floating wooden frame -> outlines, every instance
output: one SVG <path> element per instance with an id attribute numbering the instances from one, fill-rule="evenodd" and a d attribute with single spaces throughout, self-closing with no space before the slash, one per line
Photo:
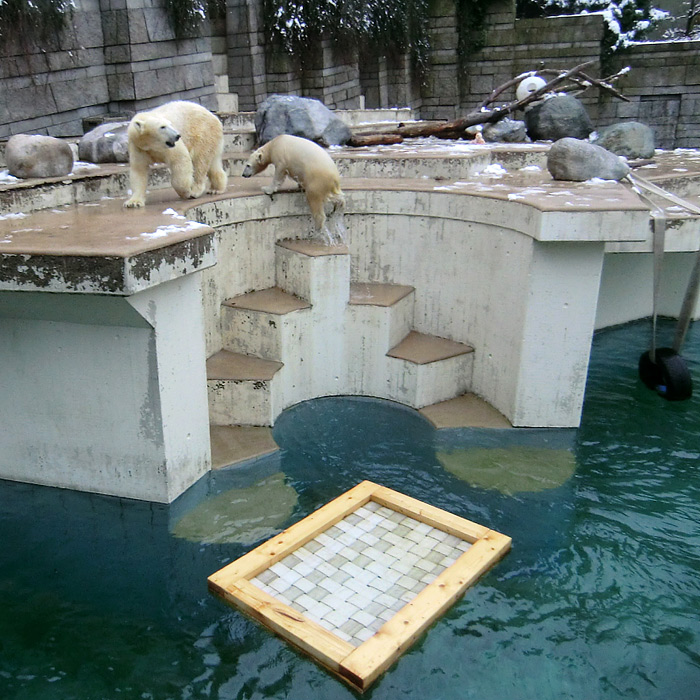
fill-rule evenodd
<path id="1" fill-rule="evenodd" d="M 485 572 L 510 550 L 511 538 L 470 521 L 369 481 L 364 481 L 295 524 L 207 578 L 210 591 L 263 624 L 361 692 L 367 689 L 393 662 Z M 320 589 L 325 596 L 319 602 L 309 595 Z M 368 603 L 367 591 L 376 592 L 376 599 Z M 380 552 L 382 560 L 370 557 L 369 552 Z M 324 618 L 320 610 L 332 610 Z M 366 564 L 365 570 L 357 562 Z"/>

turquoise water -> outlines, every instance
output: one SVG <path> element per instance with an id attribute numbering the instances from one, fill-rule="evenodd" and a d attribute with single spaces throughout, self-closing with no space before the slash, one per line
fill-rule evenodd
<path id="1" fill-rule="evenodd" d="M 298 406 L 281 416 L 274 433 L 283 450 L 278 455 L 205 478 L 170 507 L 0 481 L 0 699 L 9 700 L 200 699 L 286 698 L 297 700 L 354 698 L 357 694 L 278 639 L 207 593 L 205 577 L 278 530 L 292 523 L 366 477 L 512 535 L 513 551 L 484 577 L 364 696 L 377 699 L 412 698 L 502 700 L 597 699 L 698 700 L 700 685 L 700 398 L 674 405 L 657 397 L 638 382 L 635 363 L 647 342 L 648 324 L 636 324 L 600 333 L 595 340 L 582 426 L 578 431 L 435 431 L 415 413 L 390 403 L 361 399 L 323 399 Z M 695 375 L 700 357 L 700 332 L 692 328 L 685 352 Z"/>

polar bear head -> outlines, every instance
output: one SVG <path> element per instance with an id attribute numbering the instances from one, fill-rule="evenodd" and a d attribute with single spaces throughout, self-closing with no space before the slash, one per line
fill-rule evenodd
<path id="1" fill-rule="evenodd" d="M 246 163 L 242 175 L 242 176 L 247 178 L 262 172 L 271 162 L 269 151 L 269 143 L 255 150 Z"/>
<path id="2" fill-rule="evenodd" d="M 158 150 L 164 146 L 168 148 L 174 148 L 182 136 L 170 121 L 161 116 L 147 113 L 139 113 L 133 117 L 128 128 L 128 138 L 130 143 L 145 150 Z"/>

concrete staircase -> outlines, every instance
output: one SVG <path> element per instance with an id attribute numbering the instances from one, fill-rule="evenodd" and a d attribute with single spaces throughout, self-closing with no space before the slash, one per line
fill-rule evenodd
<path id="1" fill-rule="evenodd" d="M 346 246 L 327 246 L 309 241 L 285 240 L 275 244 L 275 287 L 251 292 L 223 302 L 221 309 L 221 325 L 224 348 L 207 360 L 210 425 L 272 425 L 282 410 L 301 401 L 328 395 L 366 395 L 389 399 L 419 408 L 463 394 L 470 389 L 473 349 L 467 345 L 412 330 L 415 289 L 403 285 L 350 282 L 350 255 Z"/>

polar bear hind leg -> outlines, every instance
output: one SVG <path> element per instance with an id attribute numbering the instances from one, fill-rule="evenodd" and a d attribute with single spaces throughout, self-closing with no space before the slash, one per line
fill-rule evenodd
<path id="1" fill-rule="evenodd" d="M 211 194 L 218 194 L 222 193 L 226 190 L 228 179 L 226 172 L 224 171 L 222 159 L 223 153 L 223 140 L 217 148 L 213 158 L 210 162 L 208 172 L 208 177 L 210 186 L 208 192 Z"/>
<path id="2" fill-rule="evenodd" d="M 325 225 L 326 220 L 326 216 L 324 208 L 326 197 L 325 193 L 321 192 L 321 193 L 311 190 L 307 190 L 306 195 L 307 201 L 317 230 L 322 231 Z"/>

